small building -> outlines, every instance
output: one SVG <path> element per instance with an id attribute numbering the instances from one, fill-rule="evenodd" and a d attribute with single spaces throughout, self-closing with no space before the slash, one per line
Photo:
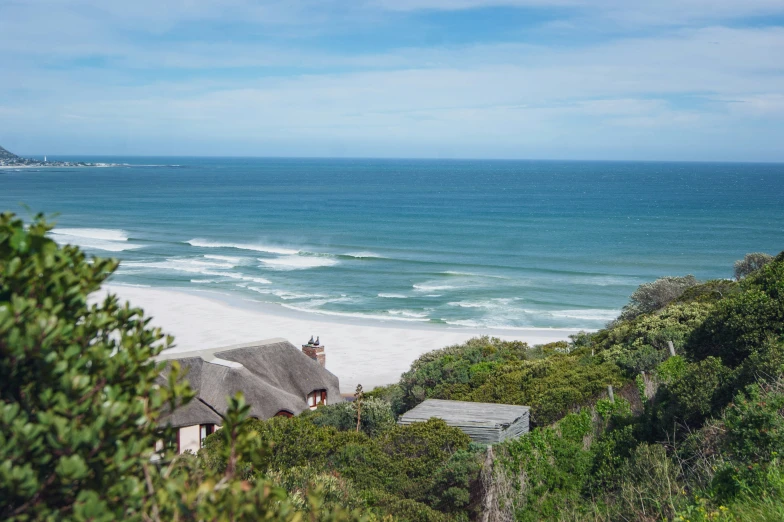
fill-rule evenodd
<path id="1" fill-rule="evenodd" d="M 266 419 L 276 416 L 292 416 L 330 401 L 337 402 L 341 400 L 338 378 L 323 367 L 323 353 L 320 361 L 313 359 L 284 339 L 278 338 L 232 346 L 184 352 L 166 353 L 157 356 L 159 361 L 177 361 L 196 395 L 189 403 L 164 417 L 162 421 L 176 428 L 178 454 L 188 450 L 197 452 L 206 437 L 221 426 L 227 406 L 227 398 L 241 391 L 250 409 L 250 416 L 260 419 Z M 169 369 L 168 364 L 161 375 L 163 380 Z"/>
<path id="2" fill-rule="evenodd" d="M 432 399 L 428 399 L 399 417 L 398 424 L 407 425 L 416 422 L 423 422 L 433 418 L 443 419 L 448 425 L 458 428 L 468 435 L 474 442 L 489 444 L 497 443 L 510 438 L 515 438 L 529 431 L 530 408 L 525 406 Z"/>

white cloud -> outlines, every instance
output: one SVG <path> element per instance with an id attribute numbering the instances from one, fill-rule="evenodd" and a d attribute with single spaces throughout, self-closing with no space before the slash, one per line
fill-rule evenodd
<path id="1" fill-rule="evenodd" d="M 503 156 L 508 157 L 593 157 L 612 156 L 714 158 L 760 154 L 749 142 L 763 127 L 767 137 L 784 139 L 784 72 L 779 63 L 784 51 L 784 28 L 732 28 L 717 24 L 669 28 L 582 45 L 507 42 L 419 48 L 399 48 L 381 52 L 341 51 L 297 45 L 297 38 L 275 38 L 261 42 L 252 38 L 158 39 L 131 38 L 128 31 L 167 32 L 183 24 L 248 17 L 263 26 L 292 27 L 303 24 L 295 17 L 314 5 L 307 2 L 254 4 L 240 0 L 222 4 L 207 1 L 118 3 L 83 1 L 46 3 L 13 4 L 0 19 L 0 52 L 9 57 L 0 71 L 0 143 L 12 142 L 31 150 L 39 141 L 74 152 L 190 153 Z M 773 11 L 780 2 L 717 0 L 709 10 L 701 0 L 684 0 L 679 20 L 748 15 Z M 489 4 L 472 0 L 450 3 L 428 0 L 399 0 L 391 9 L 455 9 Z M 676 5 L 669 1 L 623 10 L 623 16 L 655 23 Z M 69 59 L 108 59 L 109 68 L 76 68 L 60 66 Z M 596 16 L 612 17 L 620 4 L 612 0 L 599 0 Z M 329 10 L 323 9 L 307 18 L 315 26 L 323 24 Z M 498 2 L 494 4 L 561 5 L 557 0 L 537 2 Z M 356 17 L 386 6 L 381 2 L 370 2 Z M 772 145 L 760 153 L 784 159 L 779 148 Z M 294 67 L 294 71 L 270 75 L 267 70 Z M 155 14 L 151 27 L 145 25 L 150 12 Z"/>

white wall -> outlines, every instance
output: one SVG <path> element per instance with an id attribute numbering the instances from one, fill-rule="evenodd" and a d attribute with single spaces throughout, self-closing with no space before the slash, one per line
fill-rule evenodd
<path id="1" fill-rule="evenodd" d="M 198 452 L 201 446 L 200 439 L 200 425 L 190 426 L 179 428 L 180 453 L 190 450 L 194 453 Z"/>

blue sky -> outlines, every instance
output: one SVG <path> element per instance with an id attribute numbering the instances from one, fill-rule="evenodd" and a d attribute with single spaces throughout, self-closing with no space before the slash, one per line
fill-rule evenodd
<path id="1" fill-rule="evenodd" d="M 289 0 L 283 1 L 207 0 L 0 0 L 0 145 L 22 154 L 184 155 L 696 160 L 784 162 L 784 0 Z"/>

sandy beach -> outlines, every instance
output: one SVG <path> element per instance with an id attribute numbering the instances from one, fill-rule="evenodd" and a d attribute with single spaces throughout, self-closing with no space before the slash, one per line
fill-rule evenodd
<path id="1" fill-rule="evenodd" d="M 417 357 L 423 353 L 482 335 L 489 335 L 508 340 L 520 340 L 535 344 L 567 339 L 577 329 L 525 329 L 505 330 L 457 328 L 400 321 L 382 321 L 334 317 L 288 310 L 276 305 L 242 301 L 215 293 L 114 285 L 105 285 L 102 292 L 109 291 L 145 310 L 146 314 L 153 317 L 152 323 L 175 337 L 176 346 L 171 351 L 183 351 L 223 346 L 281 336 L 298 346 L 317 334 L 326 348 L 326 367 L 339 377 L 342 392 L 352 392 L 359 382 L 367 389 L 395 382 Z"/>

